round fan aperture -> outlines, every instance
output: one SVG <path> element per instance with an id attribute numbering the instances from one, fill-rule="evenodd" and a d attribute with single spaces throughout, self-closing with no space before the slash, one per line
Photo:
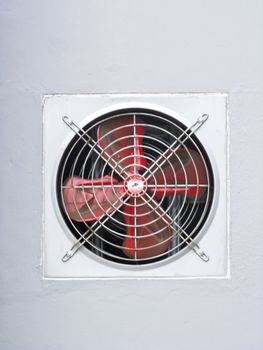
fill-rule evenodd
<path id="1" fill-rule="evenodd" d="M 138 109 L 118 111 L 104 115 L 78 130 L 77 135 L 71 140 L 62 157 L 57 174 L 57 193 L 61 212 L 67 225 L 80 244 L 85 246 L 90 251 L 103 258 L 117 263 L 142 265 L 159 261 L 175 255 L 192 244 L 193 240 L 200 232 L 209 214 L 213 198 L 213 173 L 207 153 L 195 135 L 183 124 L 171 117 L 156 111 Z"/>

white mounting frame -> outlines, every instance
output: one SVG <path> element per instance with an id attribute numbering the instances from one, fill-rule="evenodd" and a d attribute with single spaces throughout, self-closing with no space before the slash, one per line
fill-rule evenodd
<path id="1" fill-rule="evenodd" d="M 43 279 L 78 279 L 133 278 L 164 278 L 168 279 L 189 278 L 230 278 L 229 235 L 229 195 L 228 186 L 229 180 L 228 171 L 228 129 L 227 94 L 218 93 L 188 94 L 180 94 L 100 94 L 66 95 L 45 95 L 43 99 L 43 145 L 44 205 L 43 225 L 44 231 L 42 243 L 43 253 L 42 257 L 43 271 Z M 172 257 L 162 262 L 143 266 L 126 266 L 102 260 L 83 247 L 69 262 L 63 263 L 60 259 L 76 240 L 65 224 L 58 208 L 55 191 L 55 181 L 58 162 L 70 139 L 76 135 L 69 129 L 62 120 L 63 115 L 68 115 L 78 125 L 83 126 L 96 117 L 112 110 L 126 107 L 139 107 L 156 109 L 174 117 L 188 126 L 192 125 L 198 117 L 205 113 L 209 114 L 209 119 L 198 131 L 196 135 L 205 147 L 210 158 L 215 176 L 215 200 L 207 222 L 198 238 L 202 248 L 210 257 L 209 263 L 203 261 L 191 251 L 176 258 Z"/>

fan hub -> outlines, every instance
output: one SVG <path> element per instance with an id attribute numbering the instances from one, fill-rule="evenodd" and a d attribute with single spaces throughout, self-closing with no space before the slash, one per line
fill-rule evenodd
<path id="1" fill-rule="evenodd" d="M 127 181 L 126 185 L 128 192 L 132 195 L 136 195 L 140 194 L 145 191 L 144 190 L 145 185 L 144 184 L 144 180 L 141 176 L 135 175 L 137 176 L 131 176 Z"/>

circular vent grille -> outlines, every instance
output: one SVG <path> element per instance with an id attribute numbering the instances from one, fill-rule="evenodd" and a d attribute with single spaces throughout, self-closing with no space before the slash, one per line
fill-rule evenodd
<path id="1" fill-rule="evenodd" d="M 83 246 L 89 251 L 104 259 L 123 264 L 142 265 L 159 261 L 177 255 L 187 246 L 193 247 L 195 238 L 199 235 L 208 217 L 213 200 L 213 189 L 214 183 L 211 163 L 204 148 L 192 130 L 171 116 L 155 111 L 136 108 L 120 110 L 103 115 L 89 123 L 81 129 L 74 125 L 76 134 L 65 149 L 58 168 L 56 185 L 59 206 L 64 220 L 77 242 L 77 247 Z M 72 125 L 68 117 L 64 117 L 65 122 Z"/>

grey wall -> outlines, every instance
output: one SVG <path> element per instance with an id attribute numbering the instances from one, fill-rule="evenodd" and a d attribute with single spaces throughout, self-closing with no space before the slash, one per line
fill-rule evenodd
<path id="1" fill-rule="evenodd" d="M 72 1 L 66 0 L 2 0 L 0 4 L 1 18 L 1 165 L 1 234 L 0 238 L 1 280 L 1 328 L 0 348 L 4 350 L 27 349 L 96 349 L 240 349 L 262 349 L 263 275 L 262 155 L 263 139 L 263 56 L 262 31 L 263 1 L 231 1 L 227 0 L 211 1 L 95 0 Z M 115 92 L 185 92 L 228 91 L 231 134 L 231 280 L 161 281 L 78 281 L 50 282 L 41 280 L 40 247 L 42 205 L 41 178 L 41 94 L 48 93 Z"/>

